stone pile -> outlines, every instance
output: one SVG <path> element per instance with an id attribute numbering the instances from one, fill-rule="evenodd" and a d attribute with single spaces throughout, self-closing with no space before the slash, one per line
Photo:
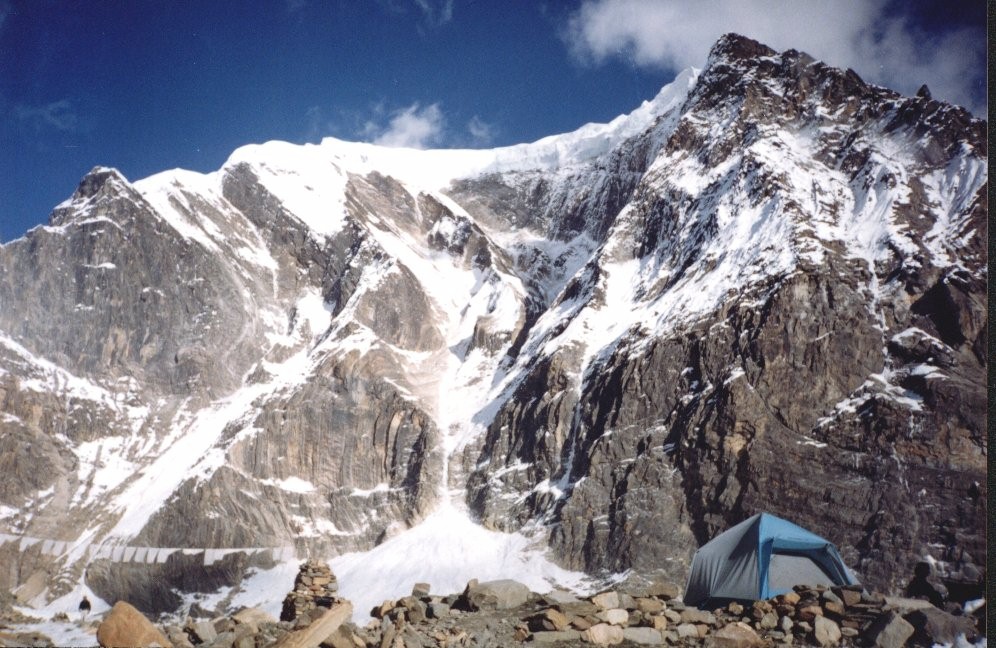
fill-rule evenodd
<path id="1" fill-rule="evenodd" d="M 327 564 L 320 561 L 310 559 L 302 564 L 295 579 L 293 589 L 284 599 L 280 617 L 280 621 L 296 622 L 300 621 L 302 626 L 311 622 L 312 616 L 319 615 L 338 601 L 337 595 L 338 589 L 336 578 Z"/>
<path id="2" fill-rule="evenodd" d="M 682 604 L 680 588 L 666 583 L 623 584 L 586 598 L 559 589 L 541 596 L 515 580 L 471 581 L 461 594 L 433 595 L 428 584 L 415 584 L 410 595 L 386 601 L 369 611 L 373 618 L 361 628 L 348 620 L 353 612 L 349 602 L 335 599 L 334 579 L 326 566 L 310 561 L 304 564 L 284 607 L 295 612 L 295 617 L 279 621 L 256 609 L 244 609 L 228 617 L 205 620 L 188 619 L 183 626 L 169 625 L 162 630 L 173 648 L 438 648 L 529 645 L 560 647 L 591 645 L 704 647 L 713 648 L 775 648 L 792 645 L 827 647 L 870 646 L 889 648 L 955 643 L 960 634 L 974 642 L 980 637 L 973 617 L 952 615 L 923 601 L 869 594 L 858 587 L 800 587 L 766 601 L 734 602 L 707 611 Z"/>
<path id="3" fill-rule="evenodd" d="M 355 646 L 423 648 L 445 646 L 511 645 L 522 642 L 548 646 L 598 645 L 648 646 L 657 645 L 745 648 L 797 645 L 828 647 L 874 645 L 882 648 L 953 643 L 961 633 L 971 640 L 979 635 L 973 618 L 955 616 L 918 600 L 889 598 L 865 592 L 859 587 L 801 587 L 769 600 L 750 603 L 732 603 L 709 611 L 683 605 L 677 586 L 658 584 L 631 590 L 608 590 L 584 599 L 559 590 L 542 596 L 513 581 L 471 582 L 461 595 L 431 596 L 427 588 L 416 587 L 411 596 L 385 602 L 370 612 L 376 619 L 364 628 L 349 629 Z"/>

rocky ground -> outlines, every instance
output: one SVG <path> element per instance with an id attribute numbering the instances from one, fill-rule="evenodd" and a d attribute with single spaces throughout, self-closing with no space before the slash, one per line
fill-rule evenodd
<path id="1" fill-rule="evenodd" d="M 562 590 L 539 595 L 514 580 L 469 583 L 462 593 L 443 596 L 432 594 L 428 585 L 415 583 L 411 595 L 386 602 L 370 611 L 373 618 L 363 627 L 352 622 L 352 604 L 336 596 L 336 580 L 326 564 L 310 561 L 303 564 L 291 592 L 285 597 L 280 621 L 260 610 L 248 608 L 217 618 L 188 618 L 181 624 L 154 625 L 128 603 L 118 602 L 103 619 L 91 621 L 98 642 L 105 647 L 127 645 L 169 645 L 175 648 L 368 648 L 427 648 L 431 647 L 540 645 L 709 646 L 720 648 L 776 647 L 780 645 L 896 647 L 978 642 L 985 636 L 985 606 L 969 614 L 953 614 L 920 600 L 889 597 L 863 591 L 860 586 L 826 588 L 797 586 L 794 591 L 764 601 L 731 603 L 709 610 L 684 606 L 679 587 L 665 582 L 629 581 L 589 597 L 580 597 Z M 52 642 L 38 633 L 18 634 L 10 631 L 11 617 L 0 621 L 0 646 L 52 646 Z"/>

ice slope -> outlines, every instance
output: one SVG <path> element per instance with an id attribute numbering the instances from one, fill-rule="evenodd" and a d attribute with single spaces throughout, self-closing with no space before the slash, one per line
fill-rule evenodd
<path id="1" fill-rule="evenodd" d="M 340 595 L 354 602 L 354 621 L 365 623 L 371 609 L 385 600 L 410 595 L 414 583 L 429 583 L 434 594 L 460 593 L 472 578 L 484 581 L 511 578 L 523 583 L 533 591 L 544 593 L 557 586 L 581 592 L 590 590 L 591 580 L 584 574 L 560 568 L 546 557 L 543 544 L 520 533 L 504 533 L 488 530 L 476 523 L 450 502 L 444 501 L 441 506 L 418 525 L 391 538 L 369 551 L 346 554 L 332 558 L 330 564 L 338 579 Z"/>

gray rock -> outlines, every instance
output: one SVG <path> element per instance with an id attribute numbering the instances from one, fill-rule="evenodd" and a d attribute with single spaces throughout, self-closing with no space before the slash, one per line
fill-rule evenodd
<path id="1" fill-rule="evenodd" d="M 198 621 L 189 625 L 188 629 L 195 643 L 203 643 L 210 644 L 214 642 L 218 634 L 214 624 L 208 621 Z"/>
<path id="2" fill-rule="evenodd" d="M 820 597 L 823 601 L 836 603 L 843 605 L 844 601 L 831 590 L 828 589 L 821 592 Z"/>
<path id="3" fill-rule="evenodd" d="M 608 624 L 620 626 L 625 626 L 629 620 L 629 614 L 625 609 L 619 608 L 602 610 L 597 615 L 598 618 Z"/>
<path id="4" fill-rule="evenodd" d="M 542 595 L 543 599 L 550 605 L 554 605 L 558 604 L 563 605 L 574 605 L 580 603 L 580 600 L 572 593 L 566 590 L 558 589 L 555 588 L 549 592 Z"/>
<path id="5" fill-rule="evenodd" d="M 509 579 L 504 579 L 480 583 L 473 582 L 467 586 L 464 596 L 471 610 L 498 610 L 515 608 L 525 603 L 529 597 L 530 593 L 528 587 L 516 581 Z"/>
<path id="6" fill-rule="evenodd" d="M 756 648 L 764 643 L 762 639 L 748 624 L 741 622 L 733 622 L 725 625 L 709 635 L 704 642 L 708 648 Z"/>
<path id="7" fill-rule="evenodd" d="M 823 616 L 819 616 L 814 619 L 814 638 L 817 644 L 824 647 L 836 645 L 840 642 L 842 635 L 839 626 L 833 621 Z"/>
<path id="8" fill-rule="evenodd" d="M 877 648 L 900 648 L 906 645 L 907 640 L 911 638 L 915 630 L 912 625 L 896 612 L 888 612 L 879 617 L 868 629 L 865 634 L 869 642 Z"/>
<path id="9" fill-rule="evenodd" d="M 761 629 L 773 629 L 778 626 L 779 618 L 775 612 L 766 612 L 758 622 L 758 627 Z"/>
<path id="10" fill-rule="evenodd" d="M 618 626 L 601 623 L 592 626 L 581 633 L 581 636 L 584 641 L 597 645 L 614 645 L 624 642 L 624 630 Z"/>
<path id="11" fill-rule="evenodd" d="M 210 643 L 211 648 L 233 648 L 236 640 L 236 636 L 234 632 L 228 631 L 217 635 Z"/>
<path id="12" fill-rule="evenodd" d="M 712 625 L 716 623 L 716 618 L 714 614 L 710 612 L 693 608 L 687 608 L 680 613 L 679 622 L 684 623 L 703 624 Z"/>
<path id="13" fill-rule="evenodd" d="M 427 606 L 427 617 L 434 619 L 443 619 L 450 615 L 450 606 L 440 601 L 434 601 Z"/>
<path id="14" fill-rule="evenodd" d="M 662 645 L 664 641 L 661 631 L 648 627 L 629 627 L 623 629 L 623 636 L 624 640 L 641 645 Z"/>
<path id="15" fill-rule="evenodd" d="M 581 632 L 574 630 L 563 630 L 561 631 L 538 631 L 532 633 L 530 641 L 539 644 L 554 644 L 564 642 L 578 642 L 581 638 Z"/>
<path id="16" fill-rule="evenodd" d="M 902 617 L 914 628 L 914 635 L 913 639 L 919 643 L 932 645 L 937 644 L 954 644 L 960 634 L 967 638 L 971 638 L 977 634 L 975 623 L 972 617 L 962 616 L 956 616 L 931 606 L 907 613 Z"/>
<path id="17" fill-rule="evenodd" d="M 591 602 L 603 610 L 608 609 L 619 608 L 621 605 L 621 600 L 618 592 L 614 590 L 610 590 L 595 595 L 591 597 Z"/>

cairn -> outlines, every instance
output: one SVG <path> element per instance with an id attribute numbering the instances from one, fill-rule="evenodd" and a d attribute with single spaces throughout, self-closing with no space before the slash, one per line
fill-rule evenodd
<path id="1" fill-rule="evenodd" d="M 339 601 L 337 594 L 337 581 L 328 564 L 315 560 L 309 559 L 301 565 L 292 590 L 284 599 L 280 617 L 280 621 L 296 621 L 306 616 L 310 619 L 313 611 L 320 607 L 325 609 L 330 608 Z"/>

